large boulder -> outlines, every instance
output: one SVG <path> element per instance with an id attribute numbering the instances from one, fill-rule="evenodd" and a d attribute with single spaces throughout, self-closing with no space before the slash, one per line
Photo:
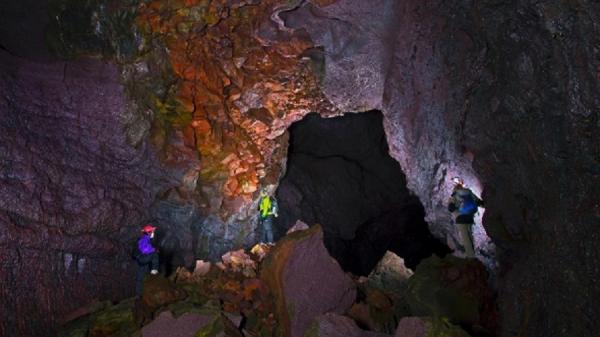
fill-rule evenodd
<path id="1" fill-rule="evenodd" d="M 347 317 L 331 313 L 327 313 L 316 318 L 305 333 L 304 337 L 392 337 L 386 334 L 362 330 L 358 326 L 353 320 Z"/>
<path id="2" fill-rule="evenodd" d="M 450 255 L 443 258 L 433 256 L 423 261 L 417 268 L 414 275 L 408 281 L 407 298 L 412 314 L 420 316 L 444 317 L 449 319 L 453 322 L 463 324 L 479 330 L 484 329 L 490 331 L 495 331 L 496 312 L 493 302 L 493 294 L 487 283 L 488 274 L 484 266 L 477 259 L 462 259 Z"/>
<path id="3" fill-rule="evenodd" d="M 313 319 L 322 314 L 330 312 L 341 314 L 350 308 L 356 297 L 356 287 L 351 278 L 345 274 L 337 263 L 328 253 L 323 243 L 323 232 L 320 225 L 316 225 L 307 230 L 294 232 L 280 240 L 263 263 L 260 277 L 265 280 L 271 289 L 276 303 L 276 317 L 283 330 L 283 336 L 302 337 Z"/>
<path id="4" fill-rule="evenodd" d="M 107 302 L 101 303 L 95 303 L 87 307 L 87 313 L 67 323 L 60 328 L 57 334 L 58 337 L 141 337 L 138 325 L 135 321 L 133 312 L 134 306 L 134 299 L 132 298 L 120 302 L 113 305 Z"/>
<path id="5" fill-rule="evenodd" d="M 358 278 L 359 300 L 353 305 L 347 315 L 351 317 L 362 326 L 366 327 L 370 330 L 386 333 L 393 333 L 396 329 L 399 318 L 410 315 L 410 309 L 407 303 L 406 298 L 407 280 L 413 275 L 413 271 L 406 267 L 402 258 L 388 250 L 370 274 L 368 278 L 362 277 Z"/>
<path id="6" fill-rule="evenodd" d="M 379 289 L 366 287 L 359 284 L 359 297 L 361 300 L 354 304 L 347 314 L 362 326 L 366 327 L 370 330 L 385 333 L 391 333 L 395 330 L 398 321 L 398 317 L 409 314 L 405 311 L 401 312 L 401 315 L 397 315 L 396 305 L 391 298 Z"/>

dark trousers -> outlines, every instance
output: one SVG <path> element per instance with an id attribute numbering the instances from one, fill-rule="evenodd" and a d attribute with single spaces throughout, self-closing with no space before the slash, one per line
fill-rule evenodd
<path id="1" fill-rule="evenodd" d="M 260 216 L 259 220 L 261 227 L 262 231 L 261 240 L 263 242 L 269 243 L 273 243 L 274 238 L 273 237 L 273 220 L 274 216 L 272 215 L 268 215 L 265 217 Z"/>
<path id="2" fill-rule="evenodd" d="M 137 259 L 138 269 L 136 277 L 136 296 L 142 296 L 143 292 L 143 282 L 144 278 L 150 271 L 155 269 L 158 270 L 159 264 L 158 254 L 157 252 L 149 254 L 144 254 L 140 255 Z"/>

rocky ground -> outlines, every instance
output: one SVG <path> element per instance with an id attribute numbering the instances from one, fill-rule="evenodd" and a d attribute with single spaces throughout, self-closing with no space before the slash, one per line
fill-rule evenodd
<path id="1" fill-rule="evenodd" d="M 93 303 L 72 313 L 60 333 L 59 337 L 99 337 L 140 336 L 144 337 L 273 336 L 300 337 L 332 336 L 409 337 L 441 336 L 454 337 L 479 336 L 494 336 L 497 328 L 497 318 L 493 295 L 487 283 L 488 275 L 483 265 L 474 259 L 468 260 L 451 257 L 441 258 L 434 256 L 423 261 L 414 272 L 404 266 L 402 259 L 388 251 L 369 277 L 358 277 L 344 273 L 324 247 L 322 228 L 317 225 L 310 228 L 293 231 L 273 246 L 258 243 L 251 251 L 237 250 L 224 255 L 221 262 L 215 264 L 199 261 L 194 271 L 181 268 L 168 279 L 161 276 L 147 276 L 144 285 L 144 295 L 139 299 L 127 299 L 115 304 L 107 303 Z"/>

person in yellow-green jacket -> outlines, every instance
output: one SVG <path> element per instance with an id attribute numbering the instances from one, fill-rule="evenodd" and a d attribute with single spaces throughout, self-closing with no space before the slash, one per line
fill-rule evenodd
<path id="1" fill-rule="evenodd" d="M 278 216 L 278 208 L 276 199 L 268 195 L 267 191 L 263 188 L 260 194 L 260 198 L 258 206 L 259 216 L 259 224 L 261 227 L 262 233 L 261 238 L 261 242 L 273 243 L 273 218 Z"/>

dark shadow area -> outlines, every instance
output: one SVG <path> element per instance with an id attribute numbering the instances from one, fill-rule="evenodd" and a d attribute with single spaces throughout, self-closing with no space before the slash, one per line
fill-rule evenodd
<path id="1" fill-rule="evenodd" d="M 330 253 L 340 264 L 344 270 L 360 275 L 368 274 L 386 251 L 390 250 L 403 257 L 407 266 L 413 268 L 424 258 L 434 253 L 444 255 L 450 250 L 432 236 L 424 219 L 424 209 L 417 197 L 411 194 L 407 188 L 404 175 L 399 165 L 389 154 L 380 111 L 357 114 L 348 114 L 342 117 L 324 119 L 316 114 L 310 114 L 290 128 L 290 144 L 288 156 L 287 173 L 281 182 L 277 193 L 280 209 L 280 216 L 276 224 L 275 235 L 279 237 L 299 219 L 310 225 L 318 223 L 323 226 L 326 245 Z"/>

